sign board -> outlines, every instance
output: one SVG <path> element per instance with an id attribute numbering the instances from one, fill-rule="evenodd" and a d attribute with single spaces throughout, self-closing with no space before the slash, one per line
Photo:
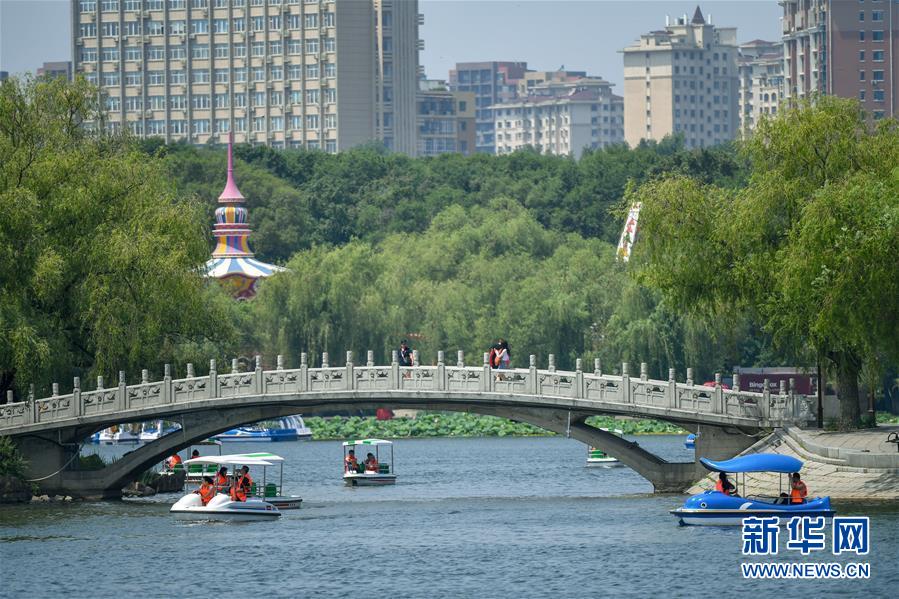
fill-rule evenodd
<path id="1" fill-rule="evenodd" d="M 780 383 L 783 380 L 787 390 L 789 390 L 789 379 L 792 378 L 795 382 L 795 392 L 804 395 L 813 395 L 817 393 L 817 389 L 814 376 L 807 374 L 754 374 L 740 373 L 740 386 L 741 390 L 757 392 L 764 392 L 764 380 L 767 378 L 769 382 L 769 391 L 773 394 L 779 393 Z"/>

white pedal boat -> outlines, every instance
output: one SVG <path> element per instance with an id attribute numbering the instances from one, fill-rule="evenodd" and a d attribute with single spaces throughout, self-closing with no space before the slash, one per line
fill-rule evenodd
<path id="1" fill-rule="evenodd" d="M 393 446 L 391 441 L 376 439 L 365 439 L 359 440 L 347 441 L 343 443 L 344 457 L 344 470 L 343 479 L 346 486 L 381 486 L 395 484 L 397 476 L 394 471 Z M 352 471 L 347 466 L 347 457 L 350 451 L 355 452 L 357 448 L 373 454 L 378 463 L 377 471 L 365 469 L 361 471 Z M 385 460 L 389 455 L 389 461 L 381 461 L 381 450 L 385 453 Z M 360 465 L 364 462 L 364 458 L 359 460 Z"/>
<path id="2" fill-rule="evenodd" d="M 222 494 L 217 494 L 205 507 L 199 495 L 195 493 L 190 493 L 182 498 L 171 507 L 170 512 L 180 519 L 201 520 L 232 520 L 237 521 L 272 520 L 281 516 L 281 512 L 274 505 L 256 498 L 250 498 L 246 501 L 233 501 L 229 496 Z"/>

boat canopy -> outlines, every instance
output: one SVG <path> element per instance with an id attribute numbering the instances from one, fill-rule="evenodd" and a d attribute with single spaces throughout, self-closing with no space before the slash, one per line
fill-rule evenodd
<path id="1" fill-rule="evenodd" d="M 706 458 L 700 458 L 700 462 L 711 471 L 736 473 L 753 472 L 763 472 L 792 473 L 801 471 L 803 463 L 799 459 L 789 456 L 778 454 L 750 454 L 752 455 L 740 456 L 729 460 L 719 461 L 713 461 Z"/>
<path id="2" fill-rule="evenodd" d="M 365 439 L 361 440 L 345 441 L 343 444 L 344 447 L 358 445 L 392 445 L 392 441 L 377 439 Z"/>
<path id="3" fill-rule="evenodd" d="M 261 453 L 259 454 L 233 454 L 217 456 L 203 456 L 182 461 L 184 465 L 203 464 L 207 464 L 231 466 L 273 466 L 276 462 L 283 461 L 283 458 L 270 454 Z"/>

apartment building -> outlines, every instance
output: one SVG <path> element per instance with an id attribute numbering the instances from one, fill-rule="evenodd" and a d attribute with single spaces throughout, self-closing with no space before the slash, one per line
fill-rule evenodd
<path id="1" fill-rule="evenodd" d="M 168 141 L 185 140 L 194 144 L 224 143 L 232 130 L 237 142 L 334 152 L 375 140 L 396 151 L 415 156 L 420 14 L 415 0 L 72 0 L 74 70 L 99 85 L 108 116 L 104 125 L 111 130 L 128 129 L 139 137 L 160 136 Z"/>
<path id="2" fill-rule="evenodd" d="M 899 67 L 893 60 L 894 49 L 899 43 L 899 5 L 885 0 L 780 0 L 783 11 L 783 28 L 785 95 L 788 99 L 809 97 L 817 93 L 857 99 L 875 119 L 896 116 L 897 80 L 899 76 Z"/>
<path id="3" fill-rule="evenodd" d="M 38 68 L 37 73 L 38 76 L 42 76 L 46 75 L 52 77 L 60 77 L 68 80 L 72 79 L 72 61 L 57 61 L 55 62 L 44 62 L 42 66 Z"/>
<path id="4" fill-rule="evenodd" d="M 474 94 L 470 92 L 450 92 L 445 81 L 439 80 L 421 80 L 418 98 L 418 156 L 433 156 L 441 154 L 458 152 L 467 155 L 474 151 L 474 132 L 475 128 L 474 105 Z"/>
<path id="5" fill-rule="evenodd" d="M 473 92 L 475 96 L 476 126 L 476 152 L 495 153 L 494 122 L 491 106 L 515 99 L 518 94 L 518 84 L 527 70 L 527 62 L 478 62 L 458 63 L 450 72 L 450 90 L 458 92 Z"/>
<path id="6" fill-rule="evenodd" d="M 643 34 L 637 42 L 623 49 L 624 71 L 625 139 L 632 147 L 642 140 L 659 140 L 668 135 L 681 133 L 688 147 L 708 147 L 728 141 L 735 137 L 739 128 L 738 102 L 739 86 L 737 59 L 736 29 L 715 27 L 706 21 L 698 5 L 691 20 L 685 15 L 663 29 Z"/>
<path id="7" fill-rule="evenodd" d="M 545 84 L 534 88 L 533 95 L 493 106 L 497 154 L 507 154 L 526 147 L 532 147 L 542 153 L 572 156 L 579 159 L 585 149 L 596 149 L 623 142 L 624 136 L 624 99 L 612 93 L 610 83 L 601 79 L 584 78 L 573 82 Z"/>
<path id="8" fill-rule="evenodd" d="M 776 115 L 784 93 L 783 60 L 783 44 L 779 42 L 772 42 L 760 40 L 754 40 L 741 45 L 738 60 L 738 68 L 740 84 L 739 99 L 740 128 L 743 135 L 750 133 L 763 115 Z"/>

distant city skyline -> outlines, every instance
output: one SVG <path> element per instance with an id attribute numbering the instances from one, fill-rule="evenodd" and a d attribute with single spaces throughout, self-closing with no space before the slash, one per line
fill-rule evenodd
<path id="1" fill-rule="evenodd" d="M 678 1 L 603 1 L 419 0 L 419 11 L 424 14 L 425 23 L 419 30 L 425 46 L 419 57 L 428 78 L 446 79 L 455 62 L 498 60 L 526 61 L 531 69 L 550 70 L 562 67 L 571 70 L 583 70 L 612 82 L 620 94 L 623 80 L 623 65 L 620 50 L 648 31 L 664 28 L 666 14 L 673 19 L 684 14 L 692 15 L 697 3 Z M 36 70 L 45 62 L 71 59 L 70 0 L 0 0 L 0 69 L 14 74 Z M 757 39 L 779 41 L 781 8 L 775 0 L 713 0 L 699 3 L 704 14 L 711 16 L 715 25 L 737 27 L 739 43 Z"/>

